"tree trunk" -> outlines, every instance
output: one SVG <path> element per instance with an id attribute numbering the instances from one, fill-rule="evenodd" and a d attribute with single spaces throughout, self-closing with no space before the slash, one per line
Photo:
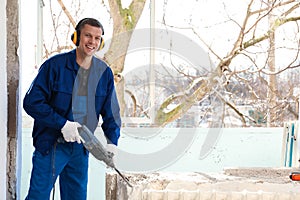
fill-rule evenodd
<path id="1" fill-rule="evenodd" d="M 276 96 L 277 90 L 276 75 L 270 73 L 269 78 L 269 84 L 267 96 L 268 106 L 267 125 L 269 127 L 275 126 L 274 121 L 276 118 Z M 273 29 L 275 20 L 274 21 L 274 16 L 271 11 L 269 15 L 269 23 L 270 29 L 269 27 L 270 32 L 269 37 L 269 44 L 268 63 L 269 69 L 271 73 L 272 73 L 276 71 L 275 54 L 275 30 Z M 269 0 L 269 4 L 271 5 L 273 0 Z"/>
<path id="2" fill-rule="evenodd" d="M 113 34 L 109 49 L 105 54 L 103 59 L 109 64 L 113 71 L 115 75 L 123 72 L 124 67 L 125 59 L 130 41 L 132 34 L 141 15 L 145 4 L 145 0 L 133 0 L 128 8 L 122 8 L 121 0 L 109 0 L 109 4 L 110 8 L 111 16 L 113 20 Z M 122 116 L 125 110 L 124 89 L 124 80 L 116 82 L 116 86 L 118 99 L 120 106 Z"/>

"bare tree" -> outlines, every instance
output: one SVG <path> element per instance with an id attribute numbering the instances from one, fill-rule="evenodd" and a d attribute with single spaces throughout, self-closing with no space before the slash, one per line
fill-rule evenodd
<path id="1" fill-rule="evenodd" d="M 294 94 L 294 85 L 300 83 L 294 74 L 299 72 L 294 70 L 299 66 L 299 37 L 296 29 L 293 38 L 282 38 L 286 40 L 293 40 L 296 45 L 292 46 L 279 45 L 277 32 L 288 29 L 292 23 L 297 30 L 300 18 L 299 7 L 299 2 L 292 0 L 258 1 L 250 0 L 246 9 L 241 11 L 244 15 L 242 22 L 236 19 L 228 14 L 227 18 L 218 23 L 228 24 L 230 28 L 234 24 L 239 30 L 234 40 L 229 47 L 225 56 L 219 55 L 209 41 L 204 40 L 203 36 L 191 22 L 195 19 L 191 16 L 186 28 L 169 23 L 167 14 L 169 1 L 165 0 L 164 14 L 161 22 L 168 28 L 191 30 L 198 39 L 199 43 L 204 44 L 216 64 L 216 68 L 207 75 L 195 77 L 183 73 L 178 65 L 172 64 L 177 71 L 189 80 L 187 84 L 179 86 L 185 88 L 186 93 L 175 92 L 161 102 L 156 112 L 155 124 L 159 126 L 165 125 L 183 116 L 193 105 L 202 101 L 208 96 L 216 96 L 228 108 L 223 111 L 225 115 L 233 112 L 241 121 L 244 126 L 263 124 L 268 120 L 270 126 L 276 126 L 281 124 L 283 120 L 296 118 L 297 114 L 294 103 L 297 98 Z M 133 0 L 128 8 L 123 8 L 121 0 L 109 0 L 109 11 L 113 24 L 113 36 L 108 50 L 103 58 L 112 68 L 117 77 L 124 69 L 125 53 L 116 56 L 116 52 L 126 52 L 128 48 L 131 37 L 145 5 L 145 1 Z M 58 19 L 62 17 L 62 11 L 68 20 L 64 23 L 69 25 L 68 32 L 71 26 L 75 26 L 74 19 L 80 16 L 80 3 L 72 3 L 74 11 L 64 5 L 62 0 L 57 0 L 62 8 L 58 13 L 52 14 L 53 26 L 56 31 L 62 26 Z M 118 85 L 118 94 L 122 109 L 125 110 L 124 94 L 129 94 L 134 102 L 134 117 L 138 109 L 140 100 L 133 92 L 124 87 L 122 80 L 116 77 L 117 81 L 121 81 Z M 283 50 L 290 50 L 293 57 L 279 67 L 276 61 L 277 52 Z M 238 105 L 242 103 L 251 106 L 248 113 L 241 110 Z M 67 45 L 60 45 L 59 41 L 55 38 L 59 50 L 71 48 Z M 242 59 L 245 63 L 242 68 L 237 65 Z M 141 108 L 140 113 L 148 115 L 146 110 Z M 122 38 L 116 36 L 126 32 Z M 46 55 L 50 55 L 51 51 L 46 50 Z M 195 1 L 194 4 L 200 4 L 200 1 Z M 265 26 L 266 21 L 270 26 Z M 170 110 L 170 105 L 175 105 Z M 226 11 L 226 3 L 223 7 Z"/>
<path id="2" fill-rule="evenodd" d="M 283 88 L 277 89 L 276 79 L 289 70 L 299 66 L 299 48 L 294 50 L 294 58 L 281 68 L 275 67 L 274 56 L 274 52 L 281 48 L 288 48 L 283 46 L 275 48 L 275 39 L 274 35 L 279 28 L 284 29 L 288 24 L 293 23 L 298 27 L 298 22 L 300 19 L 299 6 L 299 2 L 290 0 L 284 1 L 271 1 L 267 2 L 261 1 L 260 6 L 257 5 L 257 1 L 251 0 L 248 5 L 243 22 L 241 24 L 229 17 L 227 22 L 236 24 L 239 28 L 239 33 L 233 43 L 233 48 L 229 50 L 226 56 L 222 58 L 205 42 L 195 28 L 191 26 L 187 28 L 193 31 L 198 37 L 200 41 L 206 45 L 212 55 L 218 60 L 216 70 L 208 77 L 196 80 L 199 84 L 194 84 L 189 87 L 196 86 L 198 87 L 193 89 L 193 93 L 187 95 L 181 93 L 173 94 L 162 103 L 156 115 L 156 123 L 162 125 L 170 122 L 177 118 L 187 111 L 193 104 L 200 101 L 208 94 L 219 95 L 212 90 L 221 82 L 224 86 L 224 91 L 231 94 L 230 101 L 220 95 L 220 99 L 236 113 L 246 125 L 246 119 L 257 124 L 258 120 L 265 121 L 269 115 L 270 125 L 280 125 L 280 116 L 284 113 L 283 111 L 287 106 L 287 101 L 291 98 L 292 92 L 282 93 Z M 243 86 L 239 91 L 247 91 L 247 95 L 244 99 L 255 108 L 254 113 L 248 115 L 240 112 L 234 101 L 242 98 L 240 95 L 246 92 L 241 93 L 233 91 L 233 84 L 242 84 Z M 237 69 L 234 63 L 235 59 L 243 57 L 249 62 L 248 68 L 241 69 Z M 268 19 L 270 26 L 263 34 L 260 34 L 260 25 L 264 23 Z M 170 111 L 165 112 L 166 108 L 172 103 L 179 99 L 176 107 Z M 264 65 L 257 64 L 258 56 L 264 57 L 265 61 Z M 166 26 L 180 29 L 180 27 L 168 24 L 165 17 L 163 22 Z M 295 31 L 295 43 L 299 45 L 299 38 L 296 37 L 297 33 Z M 268 46 L 263 52 L 258 52 L 263 50 L 262 46 Z M 275 12 L 278 15 L 274 16 Z M 186 89 L 191 91 L 191 88 Z"/>
<path id="3" fill-rule="evenodd" d="M 126 55 L 124 54 L 116 57 L 114 52 L 127 52 L 127 51 L 132 34 L 132 32 L 135 28 L 144 8 L 145 0 L 132 0 L 128 8 L 122 8 L 122 1 L 118 0 L 108 0 L 109 4 L 111 16 L 113 20 L 113 34 L 109 49 L 104 56 L 104 60 L 108 62 L 114 71 L 115 74 L 123 72 L 125 59 Z M 119 35 L 125 36 L 123 37 L 114 37 Z"/>

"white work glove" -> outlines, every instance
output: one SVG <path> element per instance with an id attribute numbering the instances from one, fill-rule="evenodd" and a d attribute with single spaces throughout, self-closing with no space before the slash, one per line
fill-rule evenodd
<path id="1" fill-rule="evenodd" d="M 82 127 L 81 126 L 78 122 L 74 122 L 70 121 L 67 120 L 67 121 L 61 130 L 61 131 L 66 142 L 73 142 L 77 141 L 78 144 L 82 143 L 81 142 L 81 138 L 78 131 L 78 127 Z"/>
<path id="2" fill-rule="evenodd" d="M 114 144 L 107 144 L 106 146 L 106 150 L 108 154 L 112 159 L 114 162 L 114 159 L 117 153 L 117 146 Z"/>

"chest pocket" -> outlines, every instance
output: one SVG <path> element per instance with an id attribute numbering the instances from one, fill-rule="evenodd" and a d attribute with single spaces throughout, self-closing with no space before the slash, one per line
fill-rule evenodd
<path id="1" fill-rule="evenodd" d="M 70 109 L 72 100 L 72 92 L 73 86 L 65 82 L 55 82 L 53 88 L 53 92 L 50 103 L 57 112 L 64 115 Z"/>

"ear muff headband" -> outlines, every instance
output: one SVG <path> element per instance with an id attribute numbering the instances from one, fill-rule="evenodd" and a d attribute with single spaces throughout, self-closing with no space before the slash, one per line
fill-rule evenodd
<path id="1" fill-rule="evenodd" d="M 71 39 L 73 43 L 77 46 L 79 46 L 80 36 L 80 30 L 78 30 L 81 25 L 84 21 L 92 19 L 93 18 L 85 18 L 81 20 L 80 20 L 76 26 L 75 29 L 74 33 L 71 35 Z M 100 43 L 100 45 L 98 49 L 98 51 L 102 49 L 103 49 L 104 45 L 105 45 L 104 40 L 101 36 Z M 99 24 L 102 31 L 102 35 L 104 35 L 104 30 L 102 24 L 98 21 L 96 20 Z M 93 20 L 95 20 L 94 18 Z"/>

